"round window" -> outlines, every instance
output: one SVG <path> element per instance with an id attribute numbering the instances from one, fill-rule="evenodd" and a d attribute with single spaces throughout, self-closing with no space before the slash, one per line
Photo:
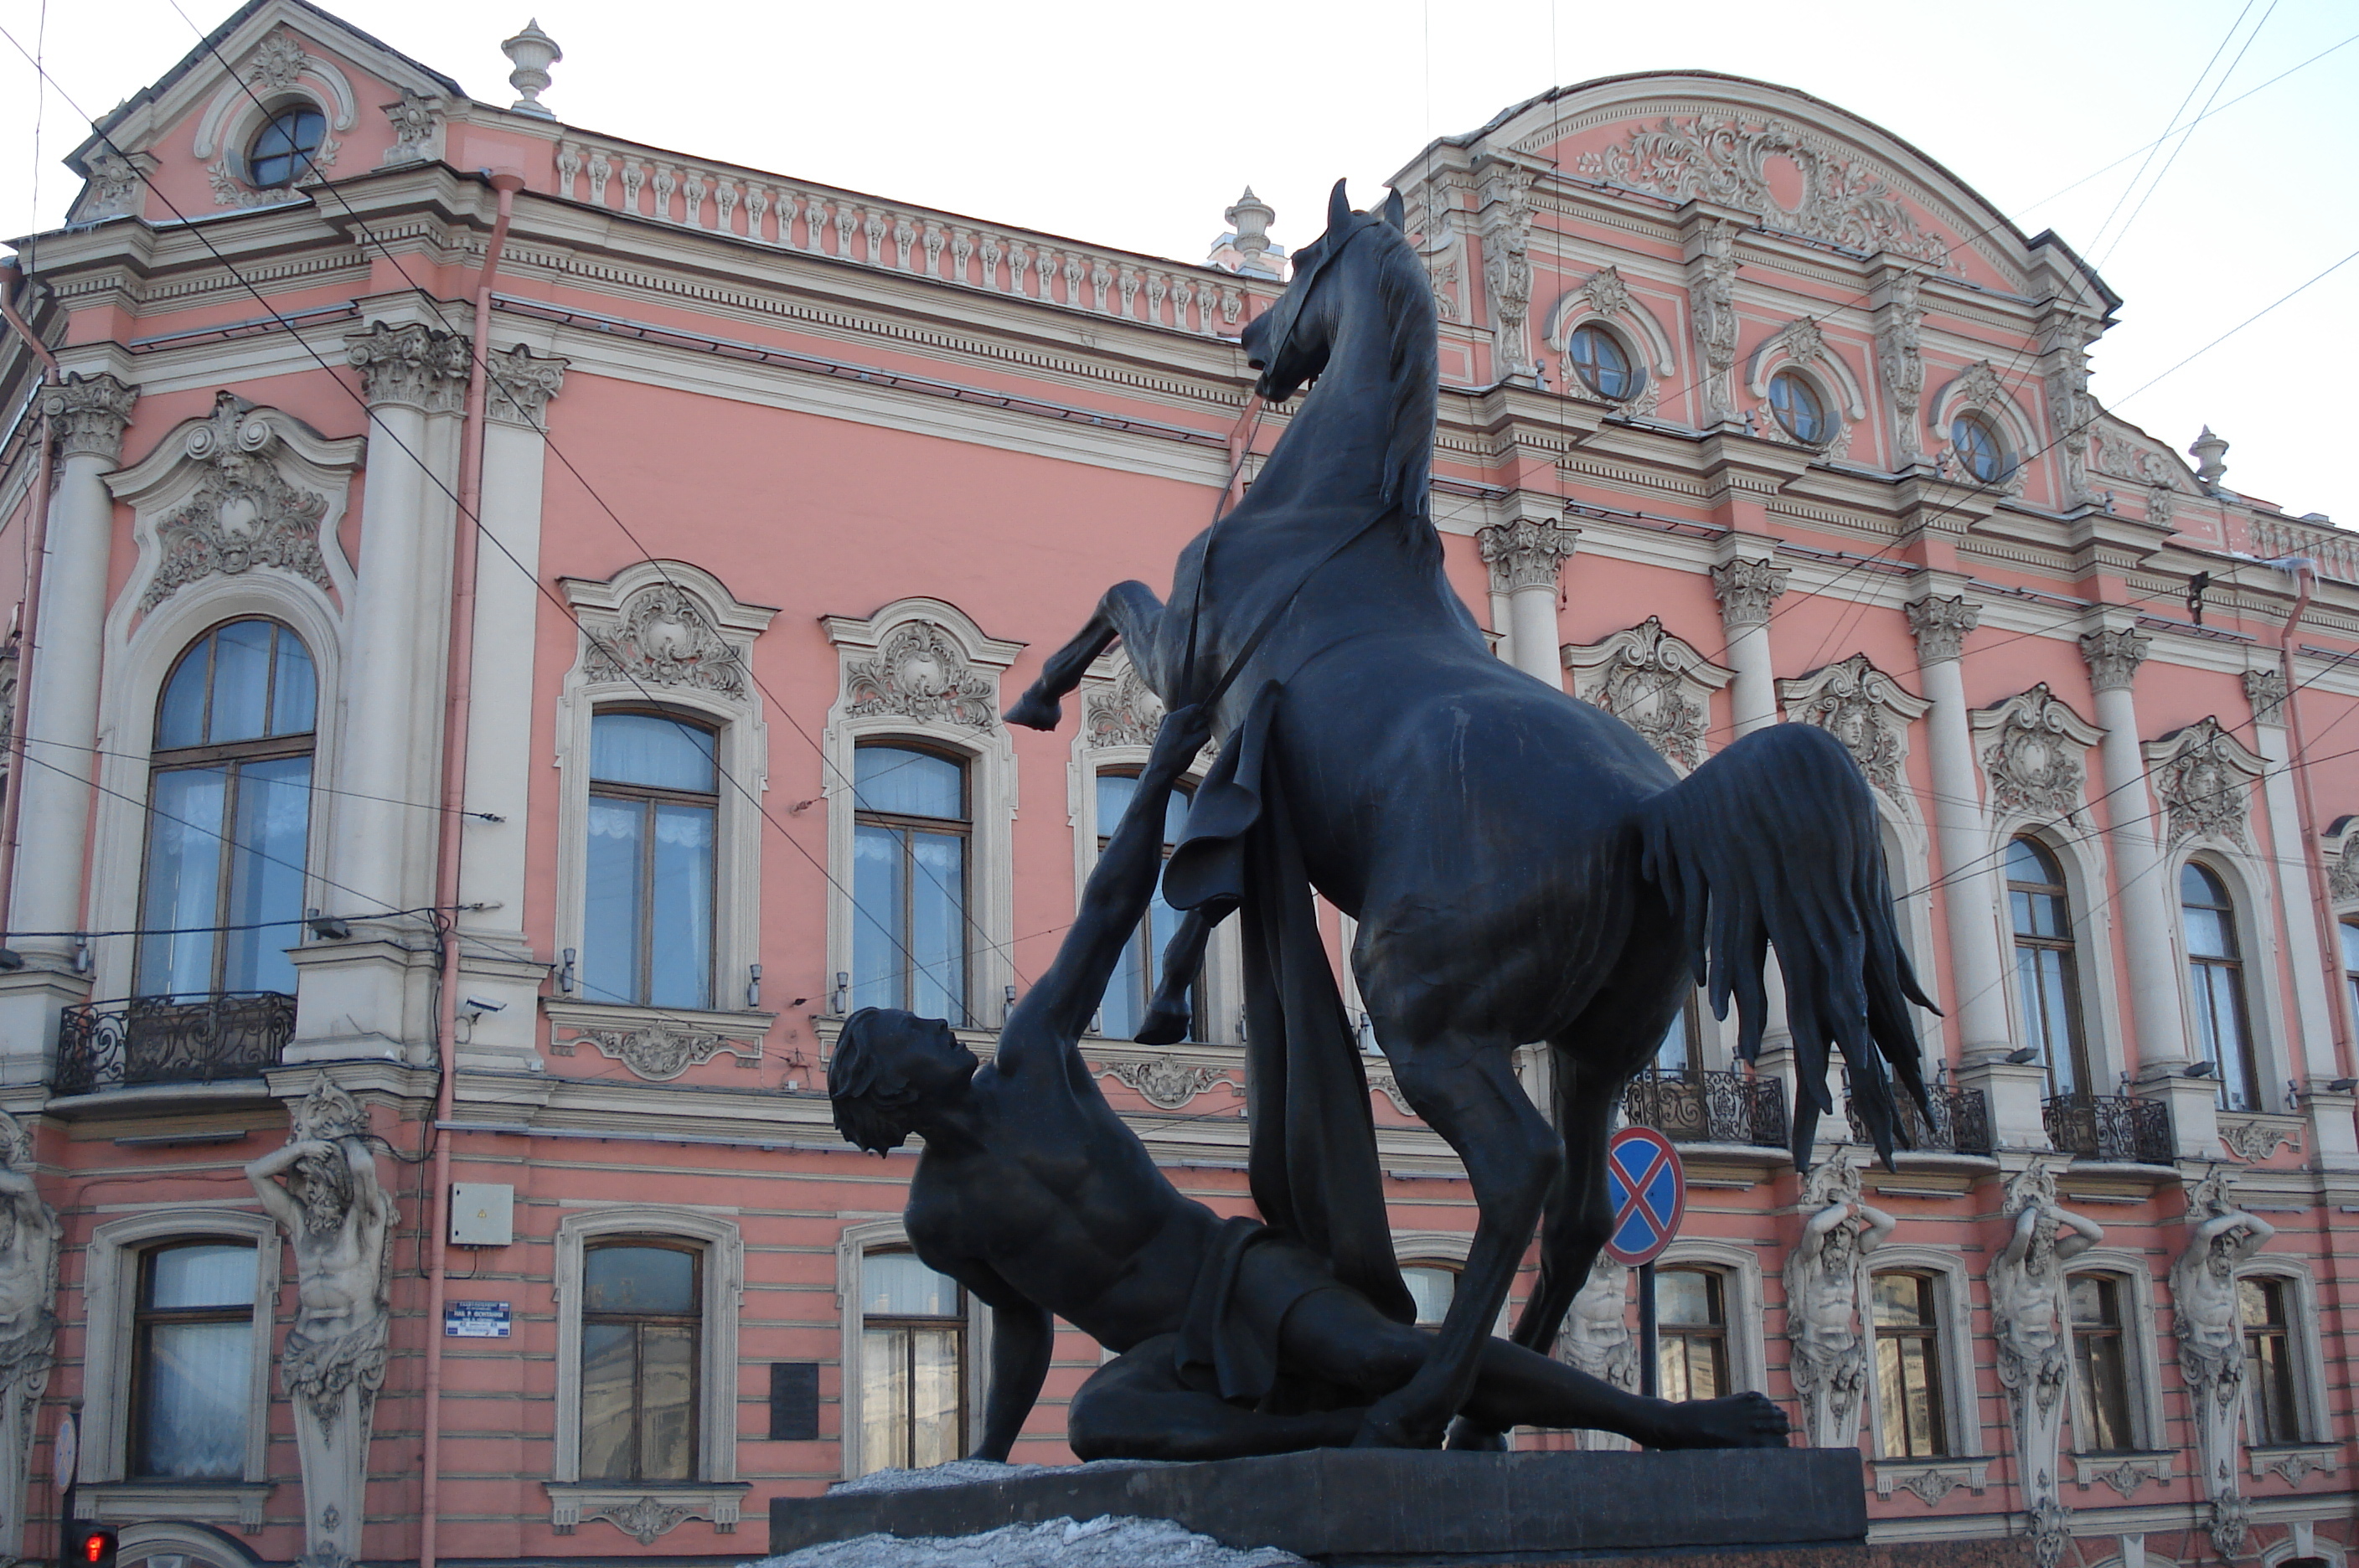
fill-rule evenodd
<path id="1" fill-rule="evenodd" d="M 1569 357 L 1582 381 L 1596 395 L 1616 402 L 1630 398 L 1637 387 L 1629 355 L 1614 334 L 1595 324 L 1584 324 L 1574 330 L 1569 347 Z"/>
<path id="2" fill-rule="evenodd" d="M 1969 413 L 1956 418 L 1951 428 L 1952 445 L 1964 470 L 1980 483 L 1990 484 L 1999 482 L 2011 467 L 2006 459 L 2004 446 L 1992 424 L 1980 415 Z"/>
<path id="3" fill-rule="evenodd" d="M 312 159 L 323 144 L 325 117 L 314 108 L 291 107 L 275 114 L 252 142 L 246 158 L 251 183 L 257 189 L 287 188 L 313 168 Z"/>
<path id="4" fill-rule="evenodd" d="M 1809 381 L 1794 372 L 1779 372 L 1770 380 L 1769 396 L 1772 411 L 1781 426 L 1794 440 L 1808 445 L 1818 445 L 1829 438 L 1823 400 Z"/>

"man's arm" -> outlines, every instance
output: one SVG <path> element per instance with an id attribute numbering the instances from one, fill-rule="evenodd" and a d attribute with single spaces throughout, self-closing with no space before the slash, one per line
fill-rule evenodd
<path id="1" fill-rule="evenodd" d="M 2105 1233 L 2103 1227 L 2088 1218 L 2060 1208 L 2055 1211 L 2068 1230 L 2060 1237 L 2056 1250 L 2060 1260 L 2066 1260 L 2078 1256 L 2104 1240 Z"/>
<path id="2" fill-rule="evenodd" d="M 1053 1060 L 1060 1064 L 1087 1026 L 1153 895 L 1162 865 L 1163 826 L 1168 795 L 1210 734 L 1210 716 L 1194 707 L 1167 715 L 1131 803 L 1096 863 L 1083 892 L 1080 909 L 1051 965 L 1010 1014 L 995 1062 L 1001 1076 L 1017 1076 L 1036 1061 Z"/>
<path id="3" fill-rule="evenodd" d="M 1041 1390 L 1051 1358 L 1053 1327 L 1049 1312 L 1032 1302 L 1013 1296 L 1008 1305 L 994 1305 L 991 1380 L 986 1399 L 983 1433 L 972 1457 L 1006 1462 Z"/>
<path id="4" fill-rule="evenodd" d="M 1994 1262 L 2019 1266 L 2027 1255 L 2040 1215 L 2039 1205 L 2031 1203 L 2019 1212 L 2008 1241 Z"/>
<path id="5" fill-rule="evenodd" d="M 311 1141 L 292 1142 L 247 1164 L 245 1171 L 268 1214 L 288 1230 L 297 1229 L 302 1220 L 299 1208 L 283 1186 L 273 1178 L 294 1166 L 303 1156 L 323 1146 Z"/>
<path id="6" fill-rule="evenodd" d="M 1863 1203 L 1858 1205 L 1858 1212 L 1865 1223 L 1857 1243 L 1858 1249 L 1863 1257 L 1881 1245 L 1897 1227 L 1897 1218 L 1890 1214 Z"/>

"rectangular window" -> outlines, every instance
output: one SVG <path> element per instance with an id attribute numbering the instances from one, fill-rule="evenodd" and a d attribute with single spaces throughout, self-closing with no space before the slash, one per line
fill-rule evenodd
<path id="1" fill-rule="evenodd" d="M 969 1021 L 966 950 L 969 829 L 965 768 L 954 760 L 904 746 L 864 745 L 854 755 L 853 1006 L 897 1008 L 965 1026 Z"/>
<path id="2" fill-rule="evenodd" d="M 2293 1366 L 2288 1286 L 2283 1280 L 2263 1277 L 2240 1279 L 2237 1286 L 2245 1359 L 2245 1380 L 2247 1400 L 2248 1441 L 2256 1447 L 2303 1442 Z"/>
<path id="3" fill-rule="evenodd" d="M 581 983 L 584 998 L 593 1002 L 703 1009 L 712 1005 L 714 886 L 716 865 L 717 773 L 714 732 L 665 714 L 603 712 L 593 717 Z"/>
<path id="4" fill-rule="evenodd" d="M 910 1253 L 871 1254 L 862 1260 L 862 1463 L 864 1471 L 923 1467 L 960 1458 L 964 1448 L 965 1309 L 963 1291 L 955 1281 L 930 1269 Z"/>
<path id="5" fill-rule="evenodd" d="M 2084 1454 L 2127 1451 L 2137 1447 L 2133 1428 L 2120 1280 L 2104 1275 L 2076 1275 L 2069 1284 L 2075 1367 L 2074 1449 Z"/>
<path id="6" fill-rule="evenodd" d="M 1876 1391 L 1882 1457 L 1894 1458 L 1937 1456 L 1947 1453 L 1939 1364 L 1939 1323 L 1935 1279 L 1926 1275 L 1894 1273 L 1874 1276 L 1873 1297 Z"/>
<path id="7" fill-rule="evenodd" d="M 1658 1271 L 1657 1278 L 1658 1355 L 1661 1398 L 1672 1400 L 1719 1399 L 1730 1392 L 1724 1280 L 1718 1272 L 1690 1269 L 1669 1269 Z"/>
<path id="8" fill-rule="evenodd" d="M 688 1481 L 696 1475 L 701 1323 L 701 1256 L 690 1248 L 652 1242 L 626 1241 L 593 1246 L 584 1256 L 582 1330 L 581 1478 L 585 1481 Z"/>
<path id="9" fill-rule="evenodd" d="M 1180 915 L 1165 902 L 1158 882 L 1149 906 L 1106 989 L 1099 1011 L 1099 1032 L 1108 1039 L 1133 1039 L 1145 1025 L 1147 1008 L 1162 979 L 1162 952 L 1180 924 Z M 1136 776 L 1107 773 L 1097 776 L 1095 806 L 1101 854 L 1131 804 L 1138 789 Z M 1164 852 L 1167 857 L 1181 833 L 1189 801 L 1188 794 L 1175 789 L 1169 796 L 1165 811 Z M 1191 1018 L 1190 1038 L 1201 1038 L 1201 1030 Z M 1201 1014 L 1191 997 L 1190 1014 Z"/>
<path id="10" fill-rule="evenodd" d="M 144 1257 L 135 1323 L 132 1469 L 138 1478 L 236 1480 L 243 1475 L 250 1415 L 256 1253 L 250 1244 L 195 1242 L 160 1247 Z"/>

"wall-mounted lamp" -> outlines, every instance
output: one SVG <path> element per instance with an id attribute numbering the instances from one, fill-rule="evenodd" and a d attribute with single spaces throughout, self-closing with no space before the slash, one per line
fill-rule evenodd
<path id="1" fill-rule="evenodd" d="M 91 966 L 91 954 L 90 941 L 87 935 L 78 934 L 75 939 L 72 955 L 72 967 L 76 974 L 87 974 Z"/>
<path id="2" fill-rule="evenodd" d="M 2337 1094 L 2349 1094 L 2359 1088 L 2359 1078 L 2344 1077 L 2329 1082 L 2324 1086 L 2327 1092 Z"/>
<path id="3" fill-rule="evenodd" d="M 749 977 L 745 992 L 746 1007 L 750 1009 L 758 1009 L 761 1005 L 761 985 L 763 967 L 760 964 L 749 964 Z"/>
<path id="4" fill-rule="evenodd" d="M 831 1013 L 840 1018 L 848 1012 L 849 987 L 849 972 L 836 972 L 834 992 L 832 1000 Z"/>
<path id="5" fill-rule="evenodd" d="M 2034 1062 L 2039 1053 L 2036 1046 L 2025 1046 L 2009 1052 L 2004 1059 L 2007 1063 L 2017 1065 L 2026 1065 Z"/>
<path id="6" fill-rule="evenodd" d="M 307 923 L 312 937 L 321 941 L 341 941 L 348 939 L 352 933 L 349 922 L 339 917 L 323 916 L 319 909 L 313 908 L 307 910 Z"/>
<path id="7" fill-rule="evenodd" d="M 575 970 L 577 949 L 569 947 L 562 950 L 562 958 L 556 982 L 561 994 L 571 995 L 575 989 Z"/>
<path id="8" fill-rule="evenodd" d="M 1016 1003 L 1017 990 L 1014 984 L 1010 983 L 1004 985 L 1003 992 L 1003 1024 L 1012 1012 Z"/>
<path id="9" fill-rule="evenodd" d="M 24 961 L 22 955 L 12 949 L 0 947 L 0 972 L 13 973 L 22 970 Z"/>
<path id="10" fill-rule="evenodd" d="M 2208 1079 L 2214 1075 L 2217 1070 L 2216 1064 L 2209 1061 L 2200 1061 L 2192 1063 L 2183 1070 L 2181 1076 L 2190 1079 Z"/>

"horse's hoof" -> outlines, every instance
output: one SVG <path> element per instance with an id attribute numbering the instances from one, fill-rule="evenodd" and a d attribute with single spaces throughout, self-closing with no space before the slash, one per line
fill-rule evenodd
<path id="1" fill-rule="evenodd" d="M 1028 691 L 1002 715 L 1006 723 L 1042 731 L 1053 731 L 1061 720 L 1061 703 L 1035 691 Z"/>
<path id="2" fill-rule="evenodd" d="M 1421 1432 L 1397 1414 L 1381 1400 L 1363 1419 L 1351 1446 L 1357 1448 L 1430 1449 L 1440 1446 L 1440 1432 Z"/>
<path id="3" fill-rule="evenodd" d="M 1508 1445 L 1506 1433 L 1479 1426 L 1462 1415 L 1452 1421 L 1443 1445 L 1449 1450 L 1465 1452 L 1506 1452 Z"/>
<path id="4" fill-rule="evenodd" d="M 1188 1010 L 1177 1008 L 1169 1009 L 1158 1005 L 1151 1006 L 1142 1026 L 1134 1038 L 1136 1043 L 1160 1046 L 1175 1044 L 1185 1040 L 1189 1035 L 1191 1018 Z"/>

